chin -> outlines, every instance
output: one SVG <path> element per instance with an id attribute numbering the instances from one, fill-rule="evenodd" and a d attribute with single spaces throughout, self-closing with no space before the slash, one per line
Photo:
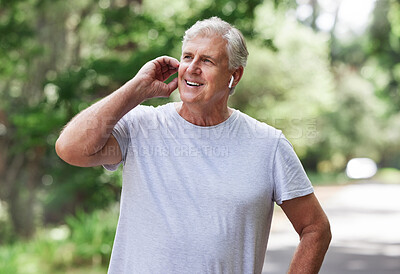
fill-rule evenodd
<path id="1" fill-rule="evenodd" d="M 181 89 L 179 91 L 180 97 L 182 102 L 189 103 L 195 103 L 200 101 L 201 99 L 201 93 L 197 93 L 189 90 Z"/>
<path id="2" fill-rule="evenodd" d="M 182 92 L 180 92 L 180 98 L 182 102 L 187 103 L 195 103 L 199 101 L 198 98 L 199 100 L 198 96 L 193 95 L 195 94 L 190 94 Z"/>

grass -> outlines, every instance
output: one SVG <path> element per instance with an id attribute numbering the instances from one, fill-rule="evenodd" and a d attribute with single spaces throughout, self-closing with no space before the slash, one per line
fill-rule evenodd
<path id="1" fill-rule="evenodd" d="M 344 174 L 346 173 L 318 173 L 310 172 L 312 173 L 308 173 L 308 176 L 314 186 L 319 186 L 338 185 L 342 185 L 346 184 L 350 182 L 350 179 Z"/>
<path id="2" fill-rule="evenodd" d="M 321 173 L 309 172 L 308 176 L 314 186 L 342 185 L 360 182 L 360 180 L 356 180 L 348 178 L 344 172 L 332 173 Z M 387 184 L 400 184 L 400 170 L 395 168 L 380 168 L 377 172 L 372 178 L 361 180 L 364 182 L 369 182 Z"/>
<path id="3" fill-rule="evenodd" d="M 375 180 L 381 183 L 390 184 L 400 184 L 400 170 L 395 168 L 381 168 L 383 169 L 379 169 L 377 173 L 373 178 L 373 180 Z"/>

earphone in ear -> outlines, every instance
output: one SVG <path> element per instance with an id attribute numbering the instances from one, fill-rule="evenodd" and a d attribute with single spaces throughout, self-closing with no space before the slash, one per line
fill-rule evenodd
<path id="1" fill-rule="evenodd" d="M 229 87 L 230 90 L 232 88 L 233 80 L 234 82 L 234 78 L 232 75 L 231 78 L 228 88 Z"/>

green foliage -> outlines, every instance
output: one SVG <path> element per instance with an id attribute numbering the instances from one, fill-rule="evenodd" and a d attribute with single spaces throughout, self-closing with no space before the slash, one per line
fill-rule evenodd
<path id="1" fill-rule="evenodd" d="M 272 5 L 264 4 L 256 10 L 257 17 L 256 30 L 263 37 L 273 39 L 278 51 L 273 51 L 250 41 L 249 46 L 250 53 L 247 68 L 235 94 L 230 99 L 231 104 L 252 116 L 282 130 L 287 137 L 292 141 L 300 157 L 304 158 L 309 148 L 318 145 L 320 127 L 318 120 L 322 113 L 330 111 L 335 101 L 333 93 L 334 88 L 332 75 L 330 71 L 328 44 L 325 36 L 316 34 L 309 29 L 290 19 L 285 19 L 283 10 L 274 10 Z"/>
<path id="2" fill-rule="evenodd" d="M 46 194 L 40 199 L 43 203 L 45 212 L 44 219 L 46 223 L 58 223 L 63 221 L 65 215 L 69 214 L 73 214 L 76 210 L 81 209 L 88 212 L 106 207 L 111 203 L 119 199 L 121 183 L 121 171 L 115 173 L 105 172 L 102 167 L 98 167 L 91 169 L 69 166 L 65 167 L 61 160 L 57 159 L 58 166 L 53 168 L 52 172 L 48 174 L 53 182 L 58 182 L 46 185 Z M 67 171 L 70 176 L 64 176 Z"/>
<path id="3" fill-rule="evenodd" d="M 142 1 L 87 0 L 55 1 L 20 0 L 16 1 L 0 1 L 0 151 L 0 198 L 9 213 L 0 218 L 0 244 L 14 243 L 17 232 L 29 236 L 36 225 L 63 224 L 65 216 L 81 211 L 76 219 L 69 217 L 68 224 L 73 232 L 69 243 L 61 248 L 53 243 L 39 240 L 38 246 L 30 248 L 55 261 L 61 268 L 77 259 L 71 255 L 64 261 L 53 254 L 79 254 L 85 264 L 92 260 L 104 262 L 108 257 L 100 242 L 109 237 L 108 228 L 98 231 L 94 226 L 101 214 L 90 216 L 88 224 L 84 222 L 84 215 L 107 206 L 118 200 L 121 186 L 121 171 L 110 173 L 100 167 L 88 169 L 72 167 L 62 162 L 55 153 L 54 145 L 61 128 L 76 114 L 97 100 L 107 95 L 133 77 L 144 63 L 160 55 L 180 56 L 181 40 L 185 30 L 199 19 L 218 16 L 240 28 L 247 38 L 250 54 L 244 77 L 230 100 L 231 105 L 282 130 L 291 141 L 307 169 L 335 174 L 343 169 L 350 157 L 371 157 L 384 166 L 400 166 L 400 120 L 399 116 L 400 48 L 400 6 L 398 1 L 377 1 L 373 22 L 367 35 L 354 38 L 351 42 L 339 41 L 334 32 L 322 33 L 298 23 L 291 15 L 296 7 L 296 1 L 221 0 L 185 1 L 154 0 Z M 10 251 L 1 250 L 3 256 L 16 264 L 14 269 L 11 264 L 8 272 L 13 273 L 23 258 L 15 255 L 23 249 L 16 244 Z M 176 91 L 171 98 L 149 100 L 146 104 L 160 104 L 177 99 Z M 313 1 L 314 7 L 312 22 L 316 21 L 318 1 Z M 28 224 L 24 216 L 35 216 Z M 78 246 L 85 237 L 89 237 L 85 245 Z M 87 225 L 87 230 L 78 230 L 80 225 Z"/>
<path id="4" fill-rule="evenodd" d="M 28 11 L 30 4 L 22 0 L 20 1 L 2 1 L 1 5 L 0 34 L 0 61 L 0 74 L 3 78 L 15 74 L 22 72 L 13 70 L 17 64 L 24 64 L 31 55 L 36 53 L 38 49 L 36 44 L 33 39 L 35 33 L 27 20 L 30 16 Z"/>
<path id="5" fill-rule="evenodd" d="M 96 210 L 91 215 L 80 211 L 74 216 L 67 217 L 67 225 L 50 228 L 39 231 L 34 239 L 29 242 L 17 242 L 13 244 L 0 246 L 0 273 L 53 273 L 80 272 L 75 269 L 86 269 L 91 273 L 104 273 L 108 265 L 118 217 L 118 203 L 102 211 Z"/>
<path id="6" fill-rule="evenodd" d="M 259 2 L 249 0 L 246 5 L 240 2 L 224 1 L 205 1 L 201 3 L 196 1 L 188 3 L 179 1 L 147 2 L 141 4 L 134 2 L 130 5 L 115 5 L 111 2 L 104 2 L 97 6 L 89 1 L 82 6 L 82 12 L 88 10 L 87 18 L 78 18 L 74 25 L 79 26 L 72 35 L 76 35 L 82 49 L 80 59 L 75 60 L 77 65 L 72 66 L 56 73 L 50 77 L 46 77 L 45 88 L 50 92 L 45 104 L 52 103 L 52 110 L 60 115 L 51 117 L 57 120 L 52 128 L 63 125 L 77 113 L 96 99 L 104 96 L 116 89 L 135 75 L 142 65 L 149 60 L 161 55 L 171 55 L 178 58 L 180 51 L 180 41 L 185 29 L 198 19 L 217 15 L 241 25 L 248 33 L 252 29 L 253 9 Z M 89 210 L 107 205 L 109 201 L 115 200 L 119 193 L 116 182 L 117 178 L 109 175 L 100 169 L 86 170 L 54 165 L 57 161 L 51 161 L 50 169 L 55 170 L 51 174 L 54 182 L 52 186 L 46 188 L 47 195 L 41 200 L 45 202 L 46 220 L 58 220 L 54 212 L 61 212 L 60 218 L 66 213 L 79 207 Z M 151 104 L 168 101 L 168 99 L 156 99 L 146 103 Z M 105 178 L 111 179 L 106 183 L 97 183 Z M 167 7 L 159 10 L 159 5 Z"/>
<path id="7" fill-rule="evenodd" d="M 307 174 L 309 178 L 313 185 L 314 186 L 324 186 L 341 185 L 351 182 L 344 172 L 308 172 Z"/>
<path id="8" fill-rule="evenodd" d="M 374 12 L 374 21 L 370 28 L 369 37 L 369 47 L 366 53 L 370 57 L 376 60 L 383 69 L 384 69 L 388 79 L 384 85 L 377 89 L 377 95 L 388 103 L 389 109 L 388 108 L 389 113 L 400 111 L 400 76 L 398 66 L 400 59 L 400 5 L 399 1 L 389 0 L 378 0 Z"/>
<path id="9" fill-rule="evenodd" d="M 91 0 L 53 1 L 20 0 L 1 2 L 0 41 L 0 126 L 1 130 L 0 149 L 4 150 L 0 157 L 0 171 L 5 172 L 0 187 L 0 199 L 11 205 L 9 210 L 8 221 L 13 220 L 10 227 L 19 233 L 31 236 L 37 224 L 62 223 L 65 215 L 81 209 L 87 212 L 104 207 L 118 199 L 121 185 L 120 172 L 112 175 L 101 168 L 85 169 L 70 167 L 55 156 L 54 145 L 60 130 L 72 117 L 95 101 L 105 96 L 133 77 L 144 63 L 160 55 L 170 55 L 180 58 L 181 38 L 185 30 L 197 20 L 216 15 L 235 24 L 249 35 L 255 35 L 253 31 L 254 9 L 261 2 L 256 0 L 238 1 L 219 0 L 191 1 L 95 1 Z M 172 99 L 155 99 L 145 103 L 156 104 Z M 24 216 L 34 216 L 28 225 L 24 220 Z M 10 162 L 10 169 L 1 168 Z M 21 208 L 27 208 L 26 212 L 21 213 Z M 8 234 L 3 230 L 4 238 Z"/>
<path id="10" fill-rule="evenodd" d="M 22 245 L 4 245 L 0 246 L 0 273 L 18 273 L 18 256 L 23 252 L 23 248 Z"/>
<path id="11" fill-rule="evenodd" d="M 108 265 L 111 253 L 112 245 L 115 233 L 119 208 L 115 206 L 105 211 L 95 211 L 89 215 L 81 211 L 77 212 L 75 216 L 66 217 L 67 224 L 72 231 L 70 239 L 76 248 L 73 261 L 78 264 L 88 263 Z"/>
<path id="12" fill-rule="evenodd" d="M 375 175 L 373 179 L 383 183 L 390 184 L 399 184 L 400 182 L 400 170 L 395 168 L 384 168 L 379 170 L 378 171 L 376 175 Z"/>
<path id="13" fill-rule="evenodd" d="M 8 214 L 8 207 L 7 203 L 3 202 L 0 201 L 0 246 L 2 245 L 6 245 L 11 244 L 17 240 L 17 236 L 14 230 L 13 229 L 12 225 L 9 221 Z"/>

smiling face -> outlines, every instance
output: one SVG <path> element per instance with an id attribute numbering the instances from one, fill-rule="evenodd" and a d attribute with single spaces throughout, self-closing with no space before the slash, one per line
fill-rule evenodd
<path id="1" fill-rule="evenodd" d="M 184 104 L 195 104 L 200 107 L 209 109 L 222 107 L 226 106 L 229 95 L 229 90 L 228 86 L 233 72 L 228 69 L 228 58 L 226 46 L 226 42 L 222 37 L 218 36 L 212 37 L 198 36 L 187 42 L 183 49 L 178 74 L 178 86 L 181 99 Z"/>

